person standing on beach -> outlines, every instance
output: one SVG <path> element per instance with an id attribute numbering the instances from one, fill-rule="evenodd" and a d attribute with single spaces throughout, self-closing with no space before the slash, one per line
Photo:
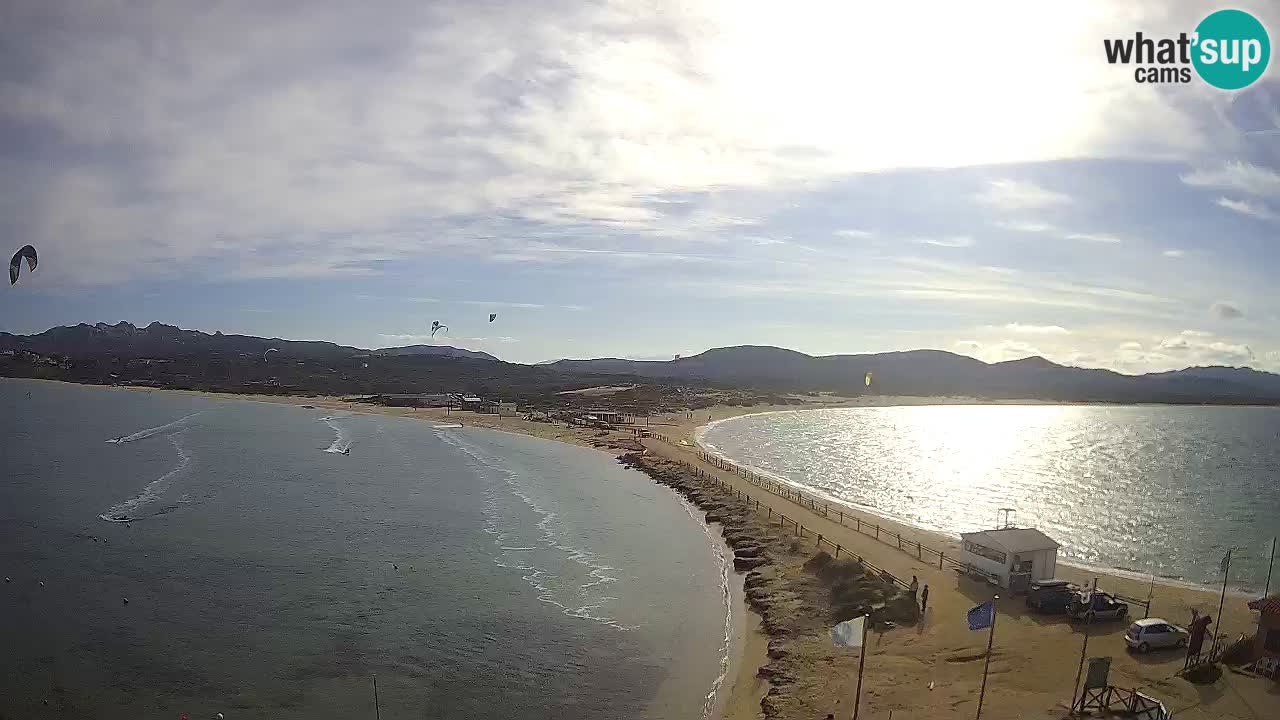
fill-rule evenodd
<path id="1" fill-rule="evenodd" d="M 918 593 L 919 587 L 919 582 L 917 576 L 913 575 L 912 580 L 910 584 L 910 591 L 914 599 Z"/>
<path id="2" fill-rule="evenodd" d="M 925 611 L 927 606 L 927 602 L 929 594 L 929 589 L 926 584 L 923 588 L 920 598 L 921 599 L 920 606 L 921 614 L 923 615 Z"/>

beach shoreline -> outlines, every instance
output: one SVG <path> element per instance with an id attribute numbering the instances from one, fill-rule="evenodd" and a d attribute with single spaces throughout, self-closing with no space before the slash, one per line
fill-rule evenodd
<path id="1" fill-rule="evenodd" d="M 303 396 L 226 393 L 139 386 L 93 385 L 46 379 L 6 378 L 25 382 L 45 382 L 131 392 L 157 392 L 186 395 L 214 400 L 236 400 L 344 411 L 354 414 L 397 416 L 441 424 L 458 424 L 465 428 L 475 428 L 518 434 L 571 444 L 603 452 L 615 458 L 639 448 L 629 433 L 604 433 L 596 429 L 588 429 L 459 411 L 453 412 L 436 408 L 400 408 L 361 403 L 335 396 Z M 742 584 L 743 575 L 732 569 L 732 613 L 734 624 L 727 671 L 718 691 L 715 703 L 715 720 L 753 720 L 758 717 L 761 700 L 769 684 L 756 673 L 767 661 L 767 637 L 761 629 L 761 618 L 745 601 Z M 711 524 L 716 539 L 728 551 L 731 563 L 732 551 L 722 535 L 718 524 Z M 685 715 L 668 720 L 688 720 Z"/>
<path id="2" fill-rule="evenodd" d="M 809 528 L 900 577 L 919 576 L 922 585 L 931 585 L 930 613 L 919 630 L 887 632 L 877 639 L 875 668 L 869 662 L 863 708 L 872 717 L 909 709 L 918 718 L 947 718 L 976 696 L 976 676 L 970 658 L 982 658 L 982 638 L 949 620 L 991 593 L 990 589 L 923 563 L 915 557 L 814 513 L 780 496 L 772 496 L 734 474 L 704 465 L 706 472 L 779 512 L 798 519 Z M 987 690 L 988 700 L 1003 699 L 985 716 L 1021 717 L 1027 708 L 1066 708 L 1080 652 L 1081 628 L 1061 620 L 1030 615 L 1021 606 L 1021 597 L 999 600 L 1003 641 L 991 663 L 994 682 Z M 1182 656 L 1166 653 L 1134 657 L 1123 646 L 1124 622 L 1089 628 L 1089 654 L 1112 656 L 1112 684 L 1143 690 L 1163 699 L 1170 710 L 1188 718 L 1253 718 L 1248 709 L 1260 697 L 1240 678 L 1226 672 L 1211 695 L 1177 677 Z M 365 405 L 334 397 L 265 396 L 166 390 L 205 396 L 338 409 L 352 413 L 393 415 L 522 434 L 595 448 L 617 456 L 634 451 L 638 442 L 628 433 L 609 432 L 462 412 Z M 649 453 L 698 466 L 698 429 L 710 422 L 748 414 L 830 408 L 936 404 L 919 399 L 883 397 L 798 406 L 717 407 L 649 418 L 649 429 L 671 440 L 645 439 L 640 447 Z M 755 671 L 767 663 L 768 640 L 745 604 L 738 601 L 733 608 L 744 619 L 742 643 L 734 642 L 731 668 L 721 688 L 718 717 L 728 720 L 758 718 L 765 687 Z M 1157 579 L 1151 615 L 1185 625 L 1193 609 L 1216 615 L 1220 595 L 1211 588 L 1182 586 Z M 815 705 L 834 709 L 839 717 L 852 691 L 842 673 L 857 672 L 844 658 L 819 647 L 824 639 L 807 638 L 811 651 L 821 658 L 811 682 Z M 1082 584 L 1098 577 L 1104 590 L 1145 599 L 1151 580 L 1062 564 L 1058 577 Z M 912 526 L 861 508 L 849 508 L 847 513 L 949 553 L 959 552 L 958 538 Z M 1253 631 L 1257 616 L 1245 607 L 1245 597 L 1229 592 L 1227 606 L 1216 626 L 1230 637 Z M 1263 698 L 1263 707 L 1280 706 L 1275 694 Z M 966 404 L 960 398 L 945 404 Z"/>

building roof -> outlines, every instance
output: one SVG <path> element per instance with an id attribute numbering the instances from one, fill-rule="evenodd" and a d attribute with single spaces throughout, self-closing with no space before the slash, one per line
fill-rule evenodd
<path id="1" fill-rule="evenodd" d="M 961 533 L 961 537 L 966 540 L 976 541 L 983 545 L 994 545 L 1011 552 L 1023 552 L 1047 549 L 1057 549 L 1060 545 L 1039 530 L 1032 528 L 1006 528 L 994 530 L 986 530 L 967 533 Z"/>
<path id="2" fill-rule="evenodd" d="M 1280 614 L 1280 594 L 1274 594 L 1267 597 L 1252 601 L 1247 606 L 1252 610 L 1256 610 L 1264 614 Z"/>

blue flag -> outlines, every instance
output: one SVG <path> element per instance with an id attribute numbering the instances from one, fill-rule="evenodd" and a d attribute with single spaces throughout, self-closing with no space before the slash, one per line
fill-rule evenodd
<path id="1" fill-rule="evenodd" d="M 995 612 L 994 601 L 988 601 L 969 610 L 967 614 L 967 619 L 969 630 L 979 630 L 988 628 L 993 625 Z"/>

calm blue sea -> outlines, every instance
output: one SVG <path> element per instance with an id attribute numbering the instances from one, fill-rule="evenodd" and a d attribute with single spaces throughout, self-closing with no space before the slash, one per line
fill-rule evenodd
<path id="1" fill-rule="evenodd" d="M 1219 564 L 1227 549 L 1234 546 L 1230 583 L 1259 592 L 1265 584 L 1271 539 L 1280 533 L 1280 408 L 1245 407 L 975 406 L 943 405 L 780 412 L 728 419 L 710 425 L 701 434 L 703 444 L 735 460 L 824 495 L 920 526 L 952 533 L 996 526 L 998 508 L 1015 507 L 1017 524 L 1041 528 L 1064 546 L 1059 555 L 1069 561 L 1196 583 L 1222 583 Z"/>
<path id="2" fill-rule="evenodd" d="M 0 488 L 0 649 L 0 717 L 192 718 L 374 718 L 374 675 L 382 718 L 696 718 L 702 716 L 725 668 L 730 609 L 725 551 L 681 499 L 600 453 L 558 443 L 484 430 L 436 429 L 428 422 L 178 394 L 0 380 L 4 475 Z"/>

